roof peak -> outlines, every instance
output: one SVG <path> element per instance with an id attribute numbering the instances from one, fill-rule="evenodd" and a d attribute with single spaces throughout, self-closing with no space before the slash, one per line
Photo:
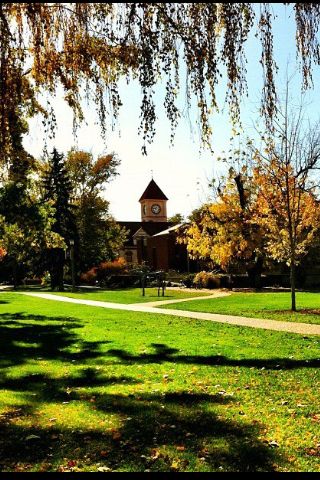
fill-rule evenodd
<path id="1" fill-rule="evenodd" d="M 139 200 L 139 202 L 146 199 L 151 199 L 155 200 L 157 199 L 168 200 L 168 199 L 162 191 L 154 180 L 153 178 L 152 178 Z"/>

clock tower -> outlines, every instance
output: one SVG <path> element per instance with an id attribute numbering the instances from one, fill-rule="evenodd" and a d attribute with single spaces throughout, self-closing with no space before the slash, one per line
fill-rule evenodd
<path id="1" fill-rule="evenodd" d="M 168 199 L 158 186 L 152 178 L 146 189 L 140 198 L 139 201 L 141 205 L 141 218 L 142 222 L 167 222 L 167 215 L 166 204 Z"/>

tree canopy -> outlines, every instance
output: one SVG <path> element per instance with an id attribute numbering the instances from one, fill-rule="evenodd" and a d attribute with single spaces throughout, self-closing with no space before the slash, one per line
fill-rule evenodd
<path id="1" fill-rule="evenodd" d="M 12 161 L 13 126 L 18 112 L 30 115 L 41 112 L 48 131 L 54 130 L 56 120 L 50 106 L 50 98 L 61 85 L 64 90 L 64 99 L 73 110 L 75 128 L 83 118 L 82 101 L 84 97 L 95 104 L 99 115 L 102 134 L 106 133 L 106 123 L 116 120 L 121 104 L 119 89 L 119 78 L 137 79 L 142 89 L 140 132 L 143 138 L 143 150 L 154 139 L 156 119 L 154 89 L 159 80 L 165 82 L 166 88 L 164 107 L 174 133 L 180 114 L 177 104 L 181 81 L 181 65 L 185 66 L 187 103 L 189 107 L 194 94 L 198 106 L 201 135 L 204 144 L 211 143 L 210 114 L 218 109 L 216 91 L 226 74 L 226 97 L 233 122 L 239 121 L 241 95 L 246 94 L 246 62 L 245 47 L 249 34 L 255 26 L 262 46 L 261 62 L 264 77 L 261 108 L 266 118 L 271 119 L 274 113 L 276 96 L 274 77 L 276 66 L 273 53 L 273 39 L 272 26 L 274 17 L 271 4 L 262 2 L 258 8 L 250 3 L 40 3 L 2 3 L 0 7 L 0 34 L 1 38 L 0 65 L 0 142 L 3 160 Z M 320 5 L 315 3 L 288 3 L 293 10 L 296 23 L 296 45 L 305 87 L 312 85 L 312 65 L 320 62 L 317 34 L 320 20 Z M 41 105 L 39 101 L 43 93 L 47 95 L 48 105 Z"/>
<path id="2" fill-rule="evenodd" d="M 109 202 L 102 197 L 107 185 L 118 173 L 117 169 L 121 160 L 113 153 L 106 155 L 101 155 L 95 160 L 90 152 L 73 150 L 67 154 L 66 166 L 72 185 L 72 197 L 75 208 L 75 216 L 79 240 L 78 251 L 78 266 L 82 273 L 102 262 L 113 260 L 119 256 L 125 237 L 125 229 L 116 223 L 109 210 Z"/>
<path id="3" fill-rule="evenodd" d="M 185 226 L 178 240 L 181 243 L 186 243 L 191 258 L 196 259 L 211 260 L 215 266 L 219 266 L 222 270 L 229 271 L 230 267 L 234 267 L 242 264 L 248 272 L 258 263 L 262 268 L 262 259 L 264 255 L 263 232 L 255 219 L 257 190 L 256 185 L 244 166 L 241 172 L 236 172 L 231 167 L 223 186 L 219 187 L 215 201 L 205 204 L 192 215 L 190 223 Z"/>

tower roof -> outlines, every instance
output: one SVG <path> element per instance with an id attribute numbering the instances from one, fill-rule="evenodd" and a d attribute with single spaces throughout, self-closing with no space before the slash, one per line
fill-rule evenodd
<path id="1" fill-rule="evenodd" d="M 168 199 L 153 179 L 152 179 L 145 190 L 141 197 L 140 196 L 139 202 L 146 199 L 151 199 L 155 200 L 157 199 L 168 200 Z"/>

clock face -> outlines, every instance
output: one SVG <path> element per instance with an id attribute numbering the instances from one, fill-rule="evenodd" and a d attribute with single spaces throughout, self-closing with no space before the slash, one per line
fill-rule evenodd
<path id="1" fill-rule="evenodd" d="M 151 210 L 153 214 L 159 214 L 161 210 L 161 209 L 160 205 L 156 204 L 154 204 L 151 206 Z"/>

